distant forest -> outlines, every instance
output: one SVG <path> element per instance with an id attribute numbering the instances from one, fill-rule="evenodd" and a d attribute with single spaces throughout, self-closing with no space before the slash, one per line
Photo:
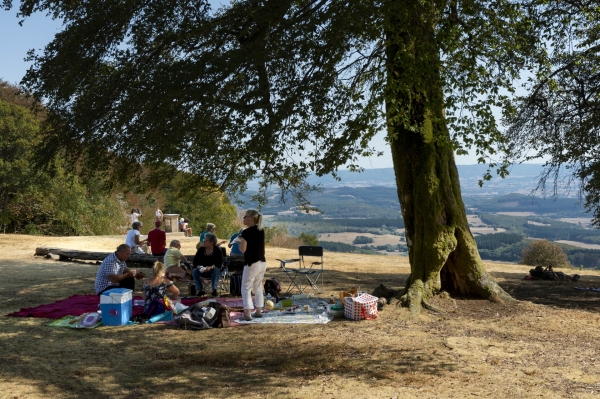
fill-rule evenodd
<path id="1" fill-rule="evenodd" d="M 562 217 L 585 217 L 576 198 L 536 199 L 520 194 L 509 194 L 490 198 L 476 197 L 465 197 L 465 203 L 470 213 L 477 214 L 485 224 L 495 228 L 504 228 L 506 233 L 475 235 L 481 257 L 488 260 L 498 260 L 510 262 L 519 262 L 523 251 L 532 239 L 566 240 L 592 244 L 600 244 L 600 230 L 581 225 L 559 221 Z M 327 189 L 321 194 L 315 195 L 313 204 L 321 210 L 324 214 L 310 215 L 297 212 L 292 215 L 278 216 L 278 212 L 290 211 L 290 206 L 281 204 L 264 208 L 263 212 L 274 216 L 268 219 L 268 224 L 284 224 L 291 234 L 297 236 L 302 233 L 316 235 L 326 233 L 339 233 L 343 232 L 400 235 L 397 230 L 404 227 L 399 208 L 396 189 L 388 187 L 355 188 L 349 187 Z M 600 267 L 600 250 L 583 249 L 560 243 L 575 267 L 596 268 Z M 358 247 L 353 245 L 326 241 L 321 244 L 330 251 L 357 252 Z M 529 212 L 537 214 L 528 217 L 501 215 L 492 212 Z M 360 248 L 362 251 L 387 250 L 369 246 Z M 389 250 L 403 250 L 406 246 L 386 249 Z"/>

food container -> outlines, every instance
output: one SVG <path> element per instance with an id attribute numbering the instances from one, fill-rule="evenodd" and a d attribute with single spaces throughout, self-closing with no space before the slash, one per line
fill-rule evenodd
<path id="1" fill-rule="evenodd" d="M 344 306 L 336 305 L 332 305 L 330 309 L 330 311 L 335 320 L 336 319 L 344 318 Z"/>
<path id="2" fill-rule="evenodd" d="M 287 308 L 293 306 L 293 300 L 291 299 L 285 299 L 280 301 L 282 306 L 285 308 Z"/>

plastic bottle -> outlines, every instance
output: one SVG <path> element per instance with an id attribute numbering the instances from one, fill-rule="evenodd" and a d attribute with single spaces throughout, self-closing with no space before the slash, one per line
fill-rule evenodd
<path id="1" fill-rule="evenodd" d="M 266 297 L 266 298 L 268 301 L 272 301 L 272 297 L 270 293 L 268 293 Z"/>

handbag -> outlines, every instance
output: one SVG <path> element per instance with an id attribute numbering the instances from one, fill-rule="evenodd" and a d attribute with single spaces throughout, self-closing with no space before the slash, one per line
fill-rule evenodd
<path id="1" fill-rule="evenodd" d="M 213 320 L 209 323 L 212 327 L 221 328 L 225 328 L 230 327 L 230 309 L 227 305 L 221 304 L 217 302 L 209 302 L 208 306 L 216 310 L 216 314 Z"/>

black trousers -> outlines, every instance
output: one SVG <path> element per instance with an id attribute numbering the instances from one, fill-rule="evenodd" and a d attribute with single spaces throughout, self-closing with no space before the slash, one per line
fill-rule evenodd
<path id="1" fill-rule="evenodd" d="M 100 295 L 104 292 L 111 289 L 118 288 L 124 288 L 129 289 L 133 291 L 135 288 L 135 278 L 133 277 L 129 277 L 125 279 L 120 281 L 117 285 L 112 285 L 99 292 L 98 295 Z"/>

